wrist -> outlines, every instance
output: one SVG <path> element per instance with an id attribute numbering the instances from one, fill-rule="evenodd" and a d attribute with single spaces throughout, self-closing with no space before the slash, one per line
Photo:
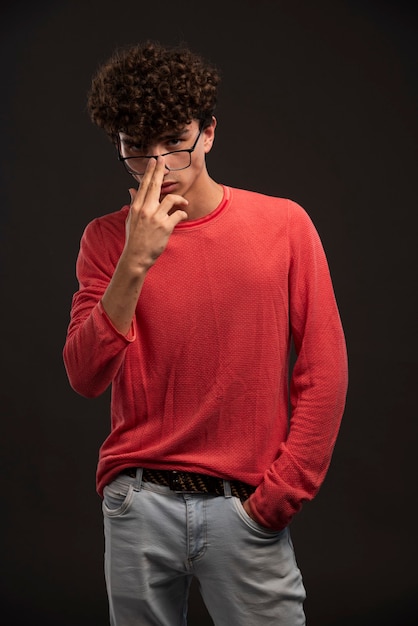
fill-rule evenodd
<path id="1" fill-rule="evenodd" d="M 151 259 L 147 259 L 142 255 L 137 254 L 124 250 L 121 255 L 118 262 L 118 270 L 124 274 L 132 277 L 133 278 L 143 279 L 150 268 L 155 262 Z"/>
<path id="2" fill-rule="evenodd" d="M 249 498 L 243 502 L 243 505 L 244 509 L 249 517 L 258 523 L 258 521 L 254 512 Z"/>

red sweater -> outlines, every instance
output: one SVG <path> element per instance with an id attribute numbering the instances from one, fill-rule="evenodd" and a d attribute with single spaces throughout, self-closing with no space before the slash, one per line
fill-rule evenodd
<path id="1" fill-rule="evenodd" d="M 192 471 L 245 482 L 258 487 L 251 497 L 252 509 L 262 525 L 277 529 L 285 527 L 303 504 L 317 493 L 328 468 L 344 408 L 347 384 L 347 363 L 344 337 L 324 252 L 316 231 L 306 212 L 292 201 L 225 187 L 223 201 L 210 215 L 194 221 L 178 223 L 165 250 L 146 276 L 130 333 L 125 337 L 115 329 L 101 306 L 101 298 L 111 278 L 123 248 L 128 207 L 90 222 L 83 235 L 76 267 L 80 288 L 74 296 L 64 358 L 71 386 L 85 397 L 97 397 L 112 383 L 111 431 L 101 448 L 97 474 L 97 493 L 125 467 L 134 466 Z M 291 334 L 298 355 L 288 390 L 288 365 Z"/>

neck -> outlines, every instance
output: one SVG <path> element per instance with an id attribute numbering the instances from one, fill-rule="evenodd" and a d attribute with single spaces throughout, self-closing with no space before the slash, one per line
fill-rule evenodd
<path id="1" fill-rule="evenodd" d="M 206 216 L 216 209 L 223 197 L 223 189 L 221 185 L 217 183 L 211 178 L 208 175 L 201 184 L 188 191 L 184 196 L 189 202 L 188 206 L 186 210 L 189 216 L 187 220 L 195 220 Z"/>

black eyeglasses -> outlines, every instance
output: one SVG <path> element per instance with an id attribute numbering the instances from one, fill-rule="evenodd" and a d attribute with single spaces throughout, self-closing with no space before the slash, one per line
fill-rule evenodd
<path id="1" fill-rule="evenodd" d="M 129 173 L 135 175 L 143 175 L 145 172 L 150 159 L 156 159 L 160 156 L 165 157 L 165 166 L 168 171 L 176 171 L 186 169 L 191 166 L 191 156 L 196 147 L 198 141 L 200 137 L 202 130 L 200 130 L 193 145 L 190 149 L 176 150 L 159 155 L 139 156 L 125 156 L 125 154 L 129 152 L 129 147 L 127 148 L 121 143 L 119 135 L 117 138 L 118 159 L 122 162 Z"/>

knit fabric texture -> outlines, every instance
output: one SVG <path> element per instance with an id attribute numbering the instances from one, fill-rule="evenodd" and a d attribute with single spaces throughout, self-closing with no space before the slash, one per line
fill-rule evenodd
<path id="1" fill-rule="evenodd" d="M 115 329 L 100 303 L 124 246 L 125 224 L 129 206 L 91 221 L 83 233 L 77 263 L 79 289 L 73 298 L 70 323 L 63 356 L 71 386 L 88 398 L 97 397 L 112 384 L 111 427 L 100 451 L 97 473 L 98 494 L 122 469 L 133 466 L 188 471 L 244 482 L 257 487 L 249 500 L 259 523 L 274 530 L 284 528 L 306 500 L 313 499 L 324 479 L 330 462 L 344 408 L 347 385 L 347 358 L 344 336 L 325 254 L 317 232 L 304 208 L 291 201 L 224 186 L 224 199 L 212 213 L 201 219 L 178 223 L 166 248 L 146 277 L 129 334 L 125 337 Z M 289 382 L 289 353 L 292 336 L 297 357 Z"/>

